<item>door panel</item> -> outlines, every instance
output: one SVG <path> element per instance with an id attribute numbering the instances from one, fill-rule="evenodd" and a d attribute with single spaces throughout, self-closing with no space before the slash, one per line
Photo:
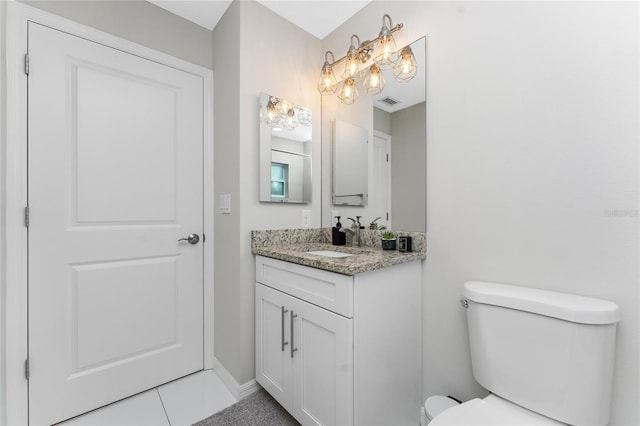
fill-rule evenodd
<path id="1" fill-rule="evenodd" d="M 175 117 L 178 107 L 175 88 L 171 85 L 112 69 L 71 60 L 70 67 L 71 85 L 75 92 L 70 107 L 76 112 L 70 116 L 71 124 L 77 131 L 73 141 L 76 145 L 71 167 L 75 174 L 71 183 L 76 189 L 75 197 L 77 222 L 83 224 L 93 223 L 152 222 L 175 223 L 176 219 L 176 161 Z M 114 125 L 126 122 L 126 126 Z"/>
<path id="2" fill-rule="evenodd" d="M 29 353 L 31 373 L 29 384 L 29 412 L 31 424 L 51 424 L 104 405 L 185 375 L 203 368 L 203 244 L 192 245 L 178 239 L 203 230 L 202 171 L 203 117 L 202 78 L 37 24 L 29 23 L 30 73 L 28 77 L 29 139 L 29 202 L 31 218 L 29 232 Z"/>
<path id="3" fill-rule="evenodd" d="M 72 310 L 75 314 L 71 324 L 74 330 L 72 353 L 76 354 L 75 372 L 86 374 L 86 370 L 104 368 L 132 355 L 153 351 L 168 350 L 179 343 L 177 331 L 176 271 L 177 258 L 174 256 L 162 258 L 101 263 L 72 266 Z M 153 299 L 147 296 L 153 293 Z M 126 328 L 128 333 L 122 333 Z"/>

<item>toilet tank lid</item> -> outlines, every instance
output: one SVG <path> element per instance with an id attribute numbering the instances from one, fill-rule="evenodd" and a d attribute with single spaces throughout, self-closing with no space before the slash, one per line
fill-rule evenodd
<path id="1" fill-rule="evenodd" d="M 576 323 L 591 324 L 611 324 L 620 321 L 620 314 L 617 304 L 604 300 L 564 293 L 518 286 L 485 282 L 471 281 L 464 284 L 463 296 L 469 300 L 478 303 L 505 307 L 557 318 Z"/>

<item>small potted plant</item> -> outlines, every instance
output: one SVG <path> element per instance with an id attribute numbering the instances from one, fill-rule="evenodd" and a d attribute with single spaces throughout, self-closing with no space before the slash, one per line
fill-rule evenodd
<path id="1" fill-rule="evenodd" d="M 389 231 L 387 231 L 382 234 L 381 244 L 382 242 L 382 248 L 385 250 L 396 250 L 396 237 L 394 233 Z"/>

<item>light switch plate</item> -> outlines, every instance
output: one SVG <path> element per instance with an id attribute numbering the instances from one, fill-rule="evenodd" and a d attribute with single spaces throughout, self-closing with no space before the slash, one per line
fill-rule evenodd
<path id="1" fill-rule="evenodd" d="M 231 212 L 231 194 L 220 194 L 219 199 L 219 213 L 222 214 L 230 214 Z"/>

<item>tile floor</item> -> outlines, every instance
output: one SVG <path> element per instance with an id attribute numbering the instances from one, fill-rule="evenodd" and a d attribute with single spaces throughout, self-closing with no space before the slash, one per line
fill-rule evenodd
<path id="1" fill-rule="evenodd" d="M 233 404 L 237 401 L 227 389 L 212 370 L 205 370 L 188 376 L 85 414 L 59 424 L 65 426 L 157 426 L 164 425 L 177 426 L 190 425 L 211 415 Z"/>

